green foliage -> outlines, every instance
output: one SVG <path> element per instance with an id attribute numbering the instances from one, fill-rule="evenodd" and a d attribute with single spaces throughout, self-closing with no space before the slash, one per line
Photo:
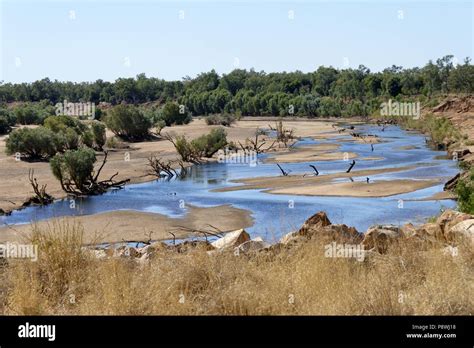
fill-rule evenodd
<path id="1" fill-rule="evenodd" d="M 106 128 L 104 124 L 102 123 L 97 121 L 93 121 L 91 124 L 91 129 L 93 140 L 93 142 L 96 148 L 101 151 L 106 141 Z"/>
<path id="2" fill-rule="evenodd" d="M 123 102 L 130 104 L 144 103 L 152 101 L 180 103 L 186 107 L 187 112 L 179 117 L 175 112 L 176 107 L 168 106 L 166 112 L 172 114 L 164 117 L 167 125 L 186 123 L 188 111 L 191 115 L 206 115 L 220 113 L 227 113 L 258 116 L 263 115 L 288 115 L 289 104 L 294 106 L 294 115 L 325 116 L 351 115 L 360 113 L 360 108 L 352 103 L 357 101 L 365 105 L 378 98 L 395 98 L 411 96 L 430 96 L 447 93 L 474 93 L 474 67 L 468 58 L 463 64 L 453 65 L 453 56 L 448 55 L 419 68 L 404 69 L 398 66 L 389 67 L 380 72 L 370 72 L 365 66 L 360 66 L 356 69 L 336 69 L 332 67 L 319 67 L 316 71 L 307 73 L 297 72 L 268 73 L 237 69 L 220 77 L 215 71 L 205 72 L 192 79 L 187 77 L 180 81 L 166 81 L 155 78 L 148 78 L 143 73 L 133 78 L 119 78 L 113 83 L 100 80 L 91 83 L 53 82 L 48 79 L 22 84 L 0 84 L 0 102 L 48 100 L 53 103 L 65 99 L 72 102 L 87 101 L 95 103 L 104 102 L 119 104 Z M 19 111 L 19 122 L 24 124 L 36 123 L 40 124 L 43 117 L 28 109 Z M 100 111 L 96 111 L 96 120 L 101 118 Z"/>
<path id="3" fill-rule="evenodd" d="M 15 117 L 13 113 L 9 109 L 0 107 L 0 135 L 9 133 L 11 129 L 12 125 L 13 127 L 15 123 Z"/>
<path id="4" fill-rule="evenodd" d="M 25 128 L 17 129 L 10 133 L 10 134 L 6 141 L 6 152 L 10 155 L 17 153 L 21 153 L 22 155 L 34 160 L 39 160 L 46 159 L 52 156 L 57 152 L 57 148 L 61 142 L 55 133 L 48 129 L 43 127 L 39 127 L 37 128 Z"/>
<path id="5" fill-rule="evenodd" d="M 178 125 L 187 124 L 191 121 L 190 115 L 180 108 L 178 104 L 171 102 L 167 102 L 163 108 L 160 115 L 156 120 L 157 121 L 161 120 L 164 121 L 166 126 Z"/>
<path id="6" fill-rule="evenodd" d="M 474 214 L 474 168 L 471 168 L 469 175 L 464 179 L 459 180 L 455 191 L 458 197 L 458 206 L 460 211 L 472 214 Z"/>
<path id="7" fill-rule="evenodd" d="M 42 103 L 28 104 L 18 106 L 13 109 L 15 114 L 16 122 L 23 125 L 30 125 L 34 124 L 37 125 L 42 124 L 47 117 L 55 114 L 55 110 L 53 106 L 50 105 L 46 102 L 40 102 Z"/>
<path id="8" fill-rule="evenodd" d="M 44 126 L 49 129 L 56 133 L 63 132 L 70 129 L 76 132 L 76 134 L 81 135 L 87 128 L 87 126 L 81 122 L 81 121 L 74 117 L 65 115 L 60 115 L 56 116 L 51 116 L 47 117 L 44 121 Z"/>
<path id="9" fill-rule="evenodd" d="M 210 133 L 206 135 L 203 135 L 191 141 L 191 147 L 196 154 L 200 157 L 210 158 L 218 151 L 223 148 L 227 145 L 226 131 L 222 128 L 215 128 L 217 129 L 212 129 Z"/>
<path id="10" fill-rule="evenodd" d="M 89 148 L 81 148 L 77 150 L 69 150 L 62 154 L 56 154 L 50 161 L 50 165 L 53 175 L 62 182 L 73 182 L 77 188 L 83 187 L 86 183 L 91 181 L 92 176 L 96 159 L 95 151 Z"/>
<path id="11" fill-rule="evenodd" d="M 226 131 L 222 128 L 212 129 L 209 134 L 203 135 L 189 142 L 184 135 L 178 136 L 175 139 L 169 138 L 173 143 L 178 153 L 183 161 L 188 162 L 198 163 L 202 157 L 208 158 L 212 157 L 215 153 L 227 145 Z"/>
<path id="12" fill-rule="evenodd" d="M 151 121 L 144 114 L 141 110 L 134 106 L 128 105 L 119 105 L 109 110 L 106 120 L 106 125 L 112 132 L 118 136 L 131 141 L 137 141 L 145 139 L 149 136 L 149 130 L 152 125 Z"/>

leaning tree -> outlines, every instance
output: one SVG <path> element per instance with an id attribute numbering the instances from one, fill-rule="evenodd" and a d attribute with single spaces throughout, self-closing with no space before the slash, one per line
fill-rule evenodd
<path id="1" fill-rule="evenodd" d="M 102 162 L 97 171 L 94 170 L 94 165 L 96 161 L 96 156 L 95 151 L 89 148 L 81 148 L 77 150 L 69 150 L 62 154 L 57 154 L 51 159 L 50 164 L 53 174 L 60 182 L 62 189 L 67 193 L 73 195 L 95 195 L 104 193 L 111 188 L 122 188 L 130 179 L 118 181 L 114 180 L 118 173 L 116 173 L 106 180 L 99 181 L 99 176 L 107 161 L 108 152 L 104 152 L 104 157 Z"/>

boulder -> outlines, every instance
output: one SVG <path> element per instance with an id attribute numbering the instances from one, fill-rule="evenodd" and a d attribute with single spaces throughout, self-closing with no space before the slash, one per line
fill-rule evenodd
<path id="1" fill-rule="evenodd" d="M 416 235 L 417 235 L 417 229 L 412 223 L 408 223 L 404 225 L 400 228 L 400 229 L 404 236 L 408 237 L 412 237 Z"/>
<path id="2" fill-rule="evenodd" d="M 133 258 L 135 258 L 141 256 L 139 252 L 138 252 L 136 248 L 128 246 L 121 246 L 117 248 L 116 248 L 114 253 L 114 257 Z"/>
<path id="3" fill-rule="evenodd" d="M 471 215 L 452 210 L 448 209 L 443 212 L 438 218 L 436 222 L 439 226 L 440 227 L 443 234 L 444 234 L 449 231 L 450 228 L 455 225 L 462 221 L 470 219 L 472 219 Z"/>
<path id="4" fill-rule="evenodd" d="M 238 230 L 226 233 L 223 237 L 211 243 L 212 246 L 217 249 L 224 249 L 237 247 L 245 242 L 250 240 L 250 236 L 244 229 L 240 229 Z"/>
<path id="5" fill-rule="evenodd" d="M 242 252 L 244 253 L 261 250 L 270 246 L 270 244 L 265 242 L 261 237 L 257 237 L 253 239 L 252 239 L 241 244 L 237 247 L 238 252 Z"/>
<path id="6" fill-rule="evenodd" d="M 435 241 L 443 241 L 445 240 L 442 228 L 440 226 L 438 223 L 427 223 L 422 225 L 417 229 L 416 236 L 419 237 L 424 240 Z"/>
<path id="7" fill-rule="evenodd" d="M 344 224 L 334 224 L 336 225 L 331 225 L 323 227 L 320 231 L 321 234 L 327 237 L 333 241 L 336 241 L 340 243 L 344 243 L 357 244 L 361 242 L 364 238 L 363 234 L 359 233 L 354 227 L 350 227 Z"/>
<path id="8" fill-rule="evenodd" d="M 469 219 L 460 222 L 455 225 L 448 230 L 445 234 L 448 241 L 466 240 L 472 245 L 474 246 L 474 219 Z"/>
<path id="9" fill-rule="evenodd" d="M 191 250 L 200 249 L 208 251 L 213 250 L 214 250 L 214 247 L 209 242 L 202 240 L 195 240 L 193 241 L 185 241 L 174 246 L 174 249 L 179 253 L 183 253 L 187 252 Z"/>
<path id="10" fill-rule="evenodd" d="M 310 236 L 324 227 L 327 226 L 331 225 L 331 223 L 327 216 L 325 212 L 321 211 L 308 218 L 298 232 L 299 235 L 306 236 Z"/>
<path id="11" fill-rule="evenodd" d="M 385 253 L 389 245 L 395 242 L 404 236 L 401 230 L 397 226 L 389 225 L 377 225 L 369 228 L 365 234 L 363 239 L 362 244 L 367 251 L 373 249 L 381 253 Z"/>
<path id="12" fill-rule="evenodd" d="M 280 241 L 278 242 L 284 245 L 285 245 L 293 243 L 296 243 L 305 239 L 304 237 L 298 234 L 298 231 L 294 231 L 289 233 L 288 233 L 281 237 Z"/>

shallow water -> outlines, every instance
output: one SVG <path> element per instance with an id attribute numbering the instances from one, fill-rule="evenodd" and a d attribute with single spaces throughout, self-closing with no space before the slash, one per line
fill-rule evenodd
<path id="1" fill-rule="evenodd" d="M 210 192 L 212 189 L 237 185 L 231 181 L 237 179 L 264 176 L 277 176 L 281 174 L 276 164 L 266 164 L 261 161 L 268 155 L 261 155 L 257 166 L 246 164 L 215 163 L 193 167 L 190 174 L 186 179 L 169 181 L 159 180 L 147 183 L 128 185 L 122 190 L 112 191 L 102 195 L 76 200 L 76 207 L 71 209 L 69 200 L 58 201 L 46 207 L 30 207 L 0 218 L 0 225 L 26 223 L 54 217 L 70 215 L 86 215 L 117 210 L 133 210 L 158 213 L 174 217 L 185 216 L 188 205 L 204 207 L 228 204 L 251 211 L 256 224 L 247 229 L 254 236 L 259 235 L 270 241 L 278 239 L 281 235 L 297 228 L 310 216 L 320 210 L 325 210 L 333 223 L 344 223 L 364 232 L 372 224 L 383 223 L 402 224 L 409 221 L 416 223 L 436 214 L 443 208 L 453 208 L 456 202 L 450 200 L 436 201 L 415 201 L 443 191 L 443 184 L 405 194 L 381 198 L 319 197 L 284 195 L 274 195 L 254 190 L 248 190 L 228 192 Z M 423 164 L 424 166 L 403 172 L 379 174 L 370 176 L 371 181 L 395 179 L 419 179 L 442 178 L 444 183 L 458 172 L 456 162 L 439 158 L 444 152 L 430 150 L 426 145 L 424 136 L 406 132 L 394 126 L 387 127 L 383 133 L 377 126 L 358 126 L 355 131 L 377 135 L 384 138 L 384 143 L 375 144 L 373 153 L 370 145 L 351 142 L 342 142 L 338 152 L 353 152 L 359 155 L 354 170 L 400 167 Z M 337 173 L 347 169 L 349 162 L 342 159 L 338 161 L 310 162 L 318 167 L 320 174 Z M 286 163 L 281 166 L 293 174 L 312 172 L 307 163 Z M 317 143 L 335 143 L 339 140 L 351 139 L 345 135 L 336 139 L 326 140 L 303 139 L 295 146 L 300 146 Z M 362 157 L 384 157 L 383 160 L 361 160 Z M 399 148 L 408 145 L 415 146 L 415 149 L 403 150 Z M 353 181 L 366 181 L 365 177 L 354 177 Z M 347 181 L 350 179 L 338 179 L 338 181 Z"/>

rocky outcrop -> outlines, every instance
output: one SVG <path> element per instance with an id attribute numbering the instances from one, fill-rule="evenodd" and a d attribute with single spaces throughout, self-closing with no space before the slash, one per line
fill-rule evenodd
<path id="1" fill-rule="evenodd" d="M 319 233 L 317 232 L 323 227 L 331 225 L 331 223 L 327 216 L 325 212 L 321 211 L 308 218 L 298 232 L 299 235 L 304 236 L 310 236 L 315 233 Z"/>
<path id="2" fill-rule="evenodd" d="M 364 238 L 361 244 L 363 245 L 365 250 L 370 250 L 374 249 L 380 253 L 385 253 L 390 245 L 398 241 L 399 239 L 404 237 L 402 230 L 396 226 L 390 225 L 377 225 L 379 226 L 370 227 L 364 235 Z"/>
<path id="3" fill-rule="evenodd" d="M 139 248 L 123 245 L 117 248 L 102 249 L 95 249 L 90 253 L 99 259 L 108 257 L 131 258 L 145 263 L 154 258 L 157 253 L 164 252 L 187 253 L 197 249 L 207 251 L 209 255 L 222 252 L 232 252 L 236 255 L 244 254 L 249 257 L 264 253 L 274 257 L 283 250 L 287 250 L 298 247 L 312 240 L 317 240 L 350 248 L 362 246 L 365 255 L 373 257 L 379 254 L 383 255 L 393 246 L 400 241 L 413 242 L 417 250 L 423 250 L 434 245 L 444 252 L 454 254 L 458 252 L 458 245 L 465 243 L 474 247 L 474 216 L 447 209 L 435 221 L 416 226 L 410 223 L 402 226 L 386 225 L 378 225 L 370 227 L 365 234 L 359 233 L 355 228 L 340 224 L 331 224 L 325 212 L 319 212 L 309 218 L 299 230 L 286 234 L 275 244 L 269 244 L 260 237 L 251 239 L 249 234 L 243 229 L 230 232 L 211 243 L 203 240 L 190 240 L 174 245 L 158 242 Z"/>
<path id="4" fill-rule="evenodd" d="M 225 249 L 233 248 L 237 247 L 245 242 L 249 241 L 251 239 L 249 234 L 243 229 L 242 229 L 226 233 L 223 237 L 213 242 L 212 241 L 212 246 L 216 249 L 222 250 Z"/>

